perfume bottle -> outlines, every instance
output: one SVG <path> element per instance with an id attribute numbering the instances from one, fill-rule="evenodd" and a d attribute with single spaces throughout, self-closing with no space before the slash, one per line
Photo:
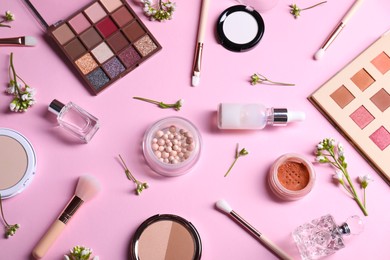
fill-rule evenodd
<path id="1" fill-rule="evenodd" d="M 221 103 L 218 107 L 218 129 L 263 129 L 266 125 L 279 126 L 284 126 L 291 122 L 298 121 L 303 121 L 305 118 L 305 112 L 289 111 L 285 108 L 268 108 L 261 104 L 250 104 Z"/>
<path id="2" fill-rule="evenodd" d="M 99 123 L 98 119 L 77 105 L 71 102 L 67 103 L 66 105 L 55 99 L 49 104 L 48 110 L 57 115 L 57 120 L 60 126 L 64 129 L 76 136 L 84 142 L 88 143 L 95 134 L 99 128 Z"/>
<path id="3" fill-rule="evenodd" d="M 292 236 L 300 252 L 302 259 L 306 260 L 317 259 L 330 255 L 345 247 L 343 236 L 353 234 L 359 234 L 363 231 L 364 227 L 363 223 L 360 217 L 356 216 L 352 216 L 347 219 L 346 222 L 339 226 L 335 223 L 334 218 L 330 215 L 326 215 L 316 219 L 315 219 L 310 222 L 303 224 L 293 231 Z"/>

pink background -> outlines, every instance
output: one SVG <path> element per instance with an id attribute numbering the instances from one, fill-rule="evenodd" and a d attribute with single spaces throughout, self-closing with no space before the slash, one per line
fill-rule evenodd
<path id="1" fill-rule="evenodd" d="M 102 182 L 102 191 L 94 200 L 83 206 L 48 253 L 46 259 L 60 259 L 72 247 L 79 244 L 90 247 L 103 259 L 126 259 L 130 240 L 137 227 L 149 216 L 160 213 L 177 214 L 192 222 L 200 233 L 203 244 L 203 259 L 274 259 L 273 255 L 225 215 L 213 208 L 216 201 L 224 197 L 236 211 L 288 253 L 298 259 L 298 252 L 292 241 L 291 232 L 297 226 L 314 218 L 330 213 L 340 223 L 350 216 L 356 214 L 363 217 L 366 227 L 362 235 L 346 238 L 347 247 L 327 259 L 390 259 L 388 244 L 390 237 L 389 187 L 351 146 L 305 98 L 314 91 L 374 41 L 390 27 L 390 2 L 386 0 L 367 0 L 328 50 L 322 61 L 313 61 L 312 56 L 354 1 L 331 1 L 317 8 L 302 12 L 302 16 L 295 20 L 289 12 L 290 1 L 281 0 L 275 8 L 263 15 L 266 27 L 264 36 L 257 48 L 245 53 L 229 52 L 218 44 L 215 35 L 215 24 L 220 12 L 237 3 L 233 0 L 211 1 L 205 40 L 201 84 L 196 89 L 190 86 L 192 64 L 198 24 L 200 1 L 178 1 L 174 19 L 165 23 L 149 22 L 135 2 L 129 2 L 164 48 L 160 52 L 98 96 L 92 96 L 70 67 L 46 40 L 35 20 L 19 1 L 1 1 L 1 13 L 10 10 L 17 16 L 10 29 L 0 27 L 0 38 L 30 34 L 38 39 L 38 45 L 32 48 L 0 47 L 0 81 L 2 89 L 0 96 L 0 126 L 17 130 L 26 136 L 34 145 L 38 159 L 37 173 L 33 182 L 23 193 L 3 202 L 8 222 L 22 224 L 15 236 L 9 239 L 0 238 L 0 259 L 28 259 L 32 249 L 72 196 L 78 177 L 86 173 L 96 176 Z M 266 181 L 267 172 L 273 161 L 281 155 L 290 152 L 300 153 L 312 161 L 314 146 L 325 137 L 333 137 L 345 144 L 350 172 L 354 179 L 359 175 L 370 173 L 376 179 L 367 189 L 368 217 L 364 217 L 357 205 L 332 180 L 333 169 L 316 164 L 317 179 L 313 192 L 297 202 L 281 202 L 271 194 Z M 168 116 L 182 116 L 193 122 L 201 131 L 204 147 L 200 161 L 193 171 L 184 176 L 172 178 L 162 177 L 152 172 L 145 163 L 141 150 L 141 141 L 145 130 L 154 122 Z M 216 126 L 216 107 L 221 102 L 258 102 L 271 106 L 306 111 L 307 121 L 282 128 L 270 128 L 260 131 L 219 131 Z M 47 105 L 55 98 L 64 102 L 73 101 L 100 119 L 101 128 L 89 144 L 82 144 L 56 127 L 55 117 L 47 112 Z M 12 98 L 4 93 L 8 79 L 8 61 L 10 52 L 14 52 L 17 72 L 33 87 L 38 90 L 37 103 L 27 113 L 19 114 L 8 112 L 8 105 Z M 133 194 L 134 185 L 127 179 L 117 159 L 120 152 L 136 177 L 151 184 L 139 197 Z M 140 96 L 168 102 L 184 99 L 185 103 L 181 111 L 163 110 L 131 98 Z M 257 71 L 276 81 L 293 82 L 295 87 L 249 85 L 249 76 Z M 249 151 L 249 155 L 240 159 L 228 177 L 223 177 L 234 157 L 236 142 Z M 293 1 L 303 8 L 317 1 Z M 45 10 L 53 14 L 57 10 Z"/>

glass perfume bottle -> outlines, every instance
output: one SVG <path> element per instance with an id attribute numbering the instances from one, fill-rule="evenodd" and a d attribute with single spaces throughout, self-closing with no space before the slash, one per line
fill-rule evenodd
<path id="1" fill-rule="evenodd" d="M 345 247 L 343 236 L 351 234 L 360 234 L 364 228 L 361 218 L 355 215 L 348 218 L 342 225 L 338 226 L 331 215 L 326 215 L 302 225 L 295 229 L 292 234 L 294 240 L 300 252 L 302 259 L 306 260 L 317 259 L 330 255 Z"/>
<path id="2" fill-rule="evenodd" d="M 48 110 L 57 115 L 57 120 L 60 126 L 64 129 L 76 136 L 84 142 L 88 143 L 95 134 L 100 127 L 98 119 L 77 105 L 71 102 L 67 103 L 66 105 L 55 99 L 49 104 Z"/>

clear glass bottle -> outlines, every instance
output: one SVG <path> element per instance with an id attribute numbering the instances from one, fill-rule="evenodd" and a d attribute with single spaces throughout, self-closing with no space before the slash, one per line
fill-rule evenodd
<path id="1" fill-rule="evenodd" d="M 270 125 L 277 126 L 275 125 L 284 126 L 290 122 L 297 121 L 301 121 L 305 119 L 305 113 L 301 112 L 289 111 L 285 108 L 268 108 L 261 104 L 253 103 L 246 104 L 224 103 L 220 103 L 218 109 L 218 125 L 219 129 L 263 129 L 266 125 Z"/>
<path id="2" fill-rule="evenodd" d="M 359 234 L 363 231 L 364 227 L 362 220 L 359 216 L 352 216 L 347 219 L 346 222 L 339 226 L 335 223 L 334 218 L 330 215 L 326 215 L 302 225 L 293 231 L 292 236 L 300 252 L 302 259 L 306 260 L 317 259 L 330 255 L 345 247 L 343 236 L 351 234 Z"/>
<path id="3" fill-rule="evenodd" d="M 76 136 L 84 142 L 88 143 L 95 134 L 100 127 L 98 119 L 77 105 L 71 102 L 67 103 L 66 105 L 55 99 L 49 104 L 48 110 L 57 115 L 57 120 L 60 126 L 64 129 Z"/>

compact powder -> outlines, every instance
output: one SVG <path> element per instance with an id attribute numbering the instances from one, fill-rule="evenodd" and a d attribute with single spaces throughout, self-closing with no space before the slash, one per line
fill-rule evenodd
<path id="1" fill-rule="evenodd" d="M 175 260 L 173 259 L 187 260 L 200 259 L 201 255 L 201 242 L 198 232 L 192 224 L 186 220 L 176 215 L 165 214 L 163 215 L 155 215 L 143 222 L 136 232 L 131 243 L 129 259 L 152 260 Z"/>
<path id="2" fill-rule="evenodd" d="M 26 138 L 16 131 L 9 129 L 0 128 L 0 180 L 0 193 L 3 198 L 9 198 L 21 192 L 29 183 L 35 173 L 36 161 L 35 153 L 31 145 Z"/>
<path id="3" fill-rule="evenodd" d="M 279 166 L 277 170 L 277 176 L 279 181 L 286 189 L 294 191 L 301 190 L 306 187 L 308 183 L 310 178 L 308 169 L 307 168 L 304 164 L 292 161 L 286 161 Z"/>

